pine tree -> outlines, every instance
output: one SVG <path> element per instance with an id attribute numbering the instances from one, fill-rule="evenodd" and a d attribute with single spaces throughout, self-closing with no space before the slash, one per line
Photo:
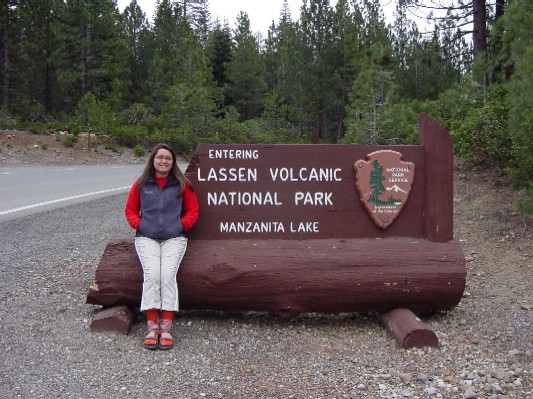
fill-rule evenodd
<path id="1" fill-rule="evenodd" d="M 184 12 L 186 18 L 202 45 L 206 45 L 209 33 L 211 30 L 211 20 L 208 0 L 180 0 L 183 2 Z"/>
<path id="2" fill-rule="evenodd" d="M 226 24 L 223 28 L 217 20 L 214 29 L 210 32 L 206 48 L 206 52 L 208 56 L 215 81 L 219 87 L 224 87 L 228 82 L 226 71 L 227 65 L 232 59 L 232 42 L 231 33 L 229 28 Z"/>
<path id="3" fill-rule="evenodd" d="M 160 111 L 168 99 L 168 90 L 176 81 L 177 76 L 183 75 L 180 50 L 182 37 L 182 31 L 186 23 L 181 10 L 178 6 L 172 4 L 171 0 L 162 0 L 156 7 L 153 28 L 153 52 L 144 88 L 147 96 L 146 100 L 152 109 Z"/>
<path id="4" fill-rule="evenodd" d="M 137 3 L 137 0 L 133 0 L 125 9 L 123 14 L 125 23 L 126 38 L 129 54 L 130 76 L 131 87 L 130 94 L 127 99 L 129 103 L 138 102 L 143 102 L 143 89 L 148 70 L 152 46 L 152 36 L 147 19 L 145 14 Z"/>
<path id="5" fill-rule="evenodd" d="M 241 120 L 246 120 L 255 118 L 260 116 L 263 110 L 264 105 L 266 88 L 265 73 L 265 67 L 259 52 L 258 44 L 250 29 L 250 22 L 247 14 L 241 12 L 237 20 L 237 26 L 234 36 L 234 41 L 233 58 L 227 65 L 227 77 L 229 82 L 226 87 L 226 93 L 229 104 L 234 105 L 240 114 Z"/>
<path id="6" fill-rule="evenodd" d="M 307 76 L 302 72 L 305 68 L 305 48 L 299 26 L 291 20 L 291 15 L 287 1 L 284 1 L 278 24 L 272 26 L 269 30 L 265 46 L 264 56 L 266 72 L 266 78 L 269 88 L 264 116 L 273 121 L 276 128 L 297 126 L 302 131 L 307 124 L 310 116 L 306 115 L 306 105 L 305 90 Z"/>
<path id="7" fill-rule="evenodd" d="M 310 109 L 309 114 L 314 116 L 314 120 L 310 121 L 313 128 L 318 128 L 319 138 L 326 139 L 329 135 L 330 104 L 334 104 L 337 94 L 337 84 L 332 51 L 335 47 L 335 43 L 332 29 L 334 16 L 329 0 L 310 0 L 309 5 L 303 4 L 300 17 L 304 42 L 307 48 L 306 60 L 307 64 L 306 70 L 301 71 L 308 76 L 306 88 L 306 98 Z"/>
<path id="8" fill-rule="evenodd" d="M 16 38 L 16 33 L 18 21 L 17 8 L 19 0 L 2 0 L 0 4 L 0 48 L 2 56 L 0 62 L 2 74 L 2 79 L 0 83 L 2 90 L 2 97 L 1 106 L 5 112 L 9 112 L 11 107 L 12 79 L 12 69 L 13 59 L 14 48 L 20 41 Z"/>
<path id="9" fill-rule="evenodd" d="M 128 83 L 124 82 L 124 78 L 129 76 L 127 61 L 127 47 L 124 32 L 124 26 L 114 0 L 102 0 L 91 2 L 87 2 L 80 0 L 70 0 L 65 3 L 61 16 L 62 46 L 57 49 L 56 59 L 59 76 L 60 89 L 67 110 L 72 110 L 77 102 L 90 90 L 99 99 L 111 101 L 114 109 L 121 107 L 123 93 Z"/>
<path id="10" fill-rule="evenodd" d="M 509 82 L 506 86 L 508 93 L 506 100 L 506 104 L 509 108 L 508 130 L 513 141 L 513 156 L 516 162 L 512 166 L 511 173 L 518 187 L 526 187 L 533 182 L 533 59 L 533 4 L 528 1 L 520 0 L 509 5 L 503 18 L 505 25 L 505 34 L 503 39 L 509 49 L 513 65 L 513 73 Z"/>

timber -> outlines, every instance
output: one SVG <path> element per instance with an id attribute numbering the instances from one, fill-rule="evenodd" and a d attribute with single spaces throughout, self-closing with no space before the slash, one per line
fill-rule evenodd
<path id="1" fill-rule="evenodd" d="M 135 320 L 135 315 L 129 307 L 125 306 L 114 306 L 116 307 L 104 308 L 94 314 L 91 326 L 91 331 L 115 331 L 127 335 L 129 332 L 132 324 Z"/>
<path id="2" fill-rule="evenodd" d="M 190 240 L 188 249 L 177 276 L 180 298 L 180 307 L 184 309 L 208 309 L 230 311 L 264 311 L 282 315 L 309 312 L 339 313 L 344 312 L 384 312 L 399 308 L 408 308 L 415 311 L 428 312 L 452 309 L 461 300 L 466 278 L 465 261 L 461 245 L 455 240 L 443 243 L 407 238 L 389 238 L 385 239 L 268 240 Z M 94 283 L 89 289 L 87 303 L 105 306 L 125 305 L 139 307 L 142 285 L 142 270 L 134 248 L 134 237 L 113 237 L 106 248 L 97 269 Z"/>
<path id="3" fill-rule="evenodd" d="M 408 309 L 399 308 L 380 315 L 380 319 L 389 332 L 396 340 L 399 346 L 405 349 L 410 349 L 416 347 L 438 347 L 438 339 L 435 333 L 412 312 Z"/>

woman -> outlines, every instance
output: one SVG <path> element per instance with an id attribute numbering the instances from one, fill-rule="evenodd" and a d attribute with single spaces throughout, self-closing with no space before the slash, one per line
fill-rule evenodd
<path id="1" fill-rule="evenodd" d="M 178 289 L 176 279 L 177 272 L 187 247 L 187 239 L 184 233 L 193 227 L 198 217 L 199 205 L 191 183 L 177 166 L 175 150 L 165 144 L 159 144 L 153 150 L 141 176 L 132 185 L 125 208 L 125 215 L 130 226 L 136 230 L 135 247 L 143 269 L 143 283 L 141 309 L 146 314 L 148 333 L 144 340 L 144 346 L 149 349 L 170 349 L 175 345 L 170 331 L 175 312 L 179 310 Z"/>

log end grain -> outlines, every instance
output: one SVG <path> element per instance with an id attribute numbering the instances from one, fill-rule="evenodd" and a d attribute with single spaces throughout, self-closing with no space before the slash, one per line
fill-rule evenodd
<path id="1" fill-rule="evenodd" d="M 409 309 L 398 308 L 380 315 L 381 321 L 389 332 L 396 340 L 399 346 L 404 349 L 428 347 L 438 347 L 439 343 L 436 334 Z"/>
<path id="2" fill-rule="evenodd" d="M 114 331 L 126 335 L 129 333 L 131 326 L 135 320 L 135 315 L 133 311 L 126 306 L 114 306 L 116 307 L 104 308 L 94 313 L 91 325 L 91 331 Z"/>

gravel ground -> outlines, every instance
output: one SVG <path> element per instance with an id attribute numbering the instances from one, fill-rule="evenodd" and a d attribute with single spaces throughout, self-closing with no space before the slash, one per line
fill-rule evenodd
<path id="1" fill-rule="evenodd" d="M 90 321 L 97 306 L 85 304 L 86 295 L 98 263 L 110 236 L 132 233 L 124 220 L 122 211 L 126 196 L 120 195 L 0 224 L 0 398 L 359 398 L 533 398 L 533 298 L 532 281 L 533 239 L 531 219 L 515 213 L 509 196 L 516 195 L 496 182 L 493 175 L 457 167 L 455 206 L 456 238 L 462 240 L 468 263 L 467 293 L 457 308 L 423 319 L 439 336 L 440 348 L 402 350 L 374 315 L 358 314 L 326 315 L 309 313 L 286 321 L 263 313 L 227 314 L 216 312 L 184 311 L 177 316 L 173 330 L 177 346 L 171 351 L 148 351 L 142 347 L 144 320 L 138 319 L 129 335 L 90 332 Z"/>

